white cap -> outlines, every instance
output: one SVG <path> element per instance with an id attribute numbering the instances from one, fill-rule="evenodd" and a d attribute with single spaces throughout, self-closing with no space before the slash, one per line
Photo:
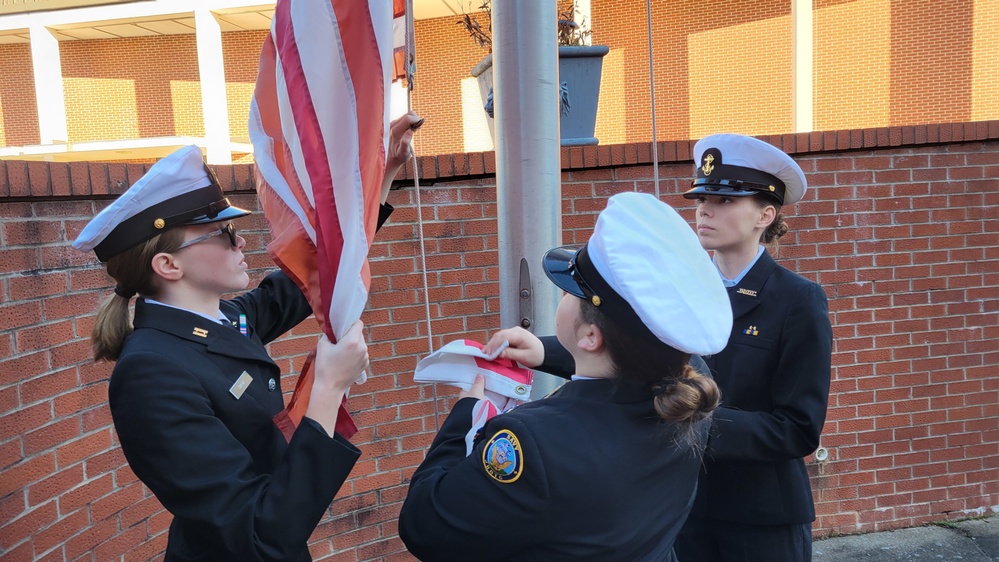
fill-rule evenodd
<path id="1" fill-rule="evenodd" d="M 94 251 L 102 263 L 117 254 L 173 227 L 222 221 L 248 215 L 250 211 L 231 206 L 224 196 L 213 171 L 207 167 L 197 146 L 189 145 L 174 152 L 158 161 L 130 188 L 91 220 L 73 243 L 74 248 L 81 251 Z"/>
<path id="2" fill-rule="evenodd" d="M 784 152 L 770 144 L 753 137 L 735 134 L 715 134 L 701 139 L 694 145 L 694 161 L 698 167 L 692 189 L 684 193 L 684 198 L 693 199 L 701 195 L 747 196 L 762 193 L 769 195 L 780 205 L 790 205 L 800 200 L 807 189 L 806 177 L 796 162 Z"/>
<path id="3" fill-rule="evenodd" d="M 662 342 L 684 353 L 706 355 L 719 353 L 727 344 L 733 321 L 730 301 L 716 269 L 689 224 L 669 206 L 651 195 L 629 192 L 611 197 L 605 210 L 600 213 L 593 234 L 585 246 L 578 249 L 563 247 L 551 250 L 544 257 L 543 264 L 546 274 L 558 286 L 569 293 L 588 300 L 626 329 L 649 333 Z"/>

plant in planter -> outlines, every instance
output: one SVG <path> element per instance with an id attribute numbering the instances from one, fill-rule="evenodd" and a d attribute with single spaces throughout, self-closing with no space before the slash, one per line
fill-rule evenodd
<path id="1" fill-rule="evenodd" d="M 606 47 L 586 45 L 590 32 L 576 21 L 577 7 L 574 0 L 559 9 L 556 29 L 559 55 L 560 103 L 560 134 L 562 146 L 593 145 L 599 143 L 594 134 L 603 56 L 610 50 Z M 492 53 L 491 0 L 484 0 L 476 13 L 463 12 L 462 18 L 456 23 L 466 31 L 476 45 L 488 51 L 487 56 L 471 72 L 478 80 L 490 131 L 494 136 L 492 93 Z"/>

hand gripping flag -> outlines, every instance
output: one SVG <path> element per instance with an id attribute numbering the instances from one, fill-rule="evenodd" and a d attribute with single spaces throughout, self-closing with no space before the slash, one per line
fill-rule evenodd
<path id="1" fill-rule="evenodd" d="M 270 32 L 262 47 L 257 81 L 250 108 L 249 131 L 254 150 L 256 187 L 272 236 L 267 252 L 304 292 L 325 335 L 335 343 L 360 316 L 366 302 L 371 279 L 366 256 L 375 232 L 387 152 L 389 91 L 393 73 L 393 22 L 400 0 L 277 0 Z M 307 409 L 313 378 L 314 351 L 306 361 L 288 407 L 274 418 L 288 440 Z M 342 403 L 335 430 L 349 438 L 357 429 Z"/>

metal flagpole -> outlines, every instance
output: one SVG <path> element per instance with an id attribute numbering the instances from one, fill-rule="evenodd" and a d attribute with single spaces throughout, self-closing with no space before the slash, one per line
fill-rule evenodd
<path id="1" fill-rule="evenodd" d="M 520 325 L 539 335 L 554 335 L 554 315 L 561 293 L 546 277 L 540 266 L 544 251 L 561 244 L 561 210 L 558 60 L 556 38 L 557 0 L 503 0 L 492 4 L 494 96 L 497 174 L 497 198 L 501 321 L 503 327 Z M 543 397 L 558 386 L 558 377 L 538 375 L 533 382 L 533 398 Z"/>

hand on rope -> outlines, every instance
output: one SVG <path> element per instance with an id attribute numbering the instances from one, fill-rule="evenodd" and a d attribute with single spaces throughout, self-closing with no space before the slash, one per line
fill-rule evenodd
<path id="1" fill-rule="evenodd" d="M 413 155 L 412 141 L 414 132 L 421 127 L 425 120 L 411 110 L 409 112 L 390 122 L 390 138 L 386 163 L 387 170 L 393 167 L 402 167 Z"/>
<path id="2" fill-rule="evenodd" d="M 382 186 L 381 197 L 381 203 L 385 203 L 393 181 L 400 170 L 410 158 L 414 157 L 413 146 L 413 136 L 416 130 L 423 124 L 424 120 L 412 110 L 391 122 L 389 128 L 390 137 L 386 156 L 385 175 Z"/>

